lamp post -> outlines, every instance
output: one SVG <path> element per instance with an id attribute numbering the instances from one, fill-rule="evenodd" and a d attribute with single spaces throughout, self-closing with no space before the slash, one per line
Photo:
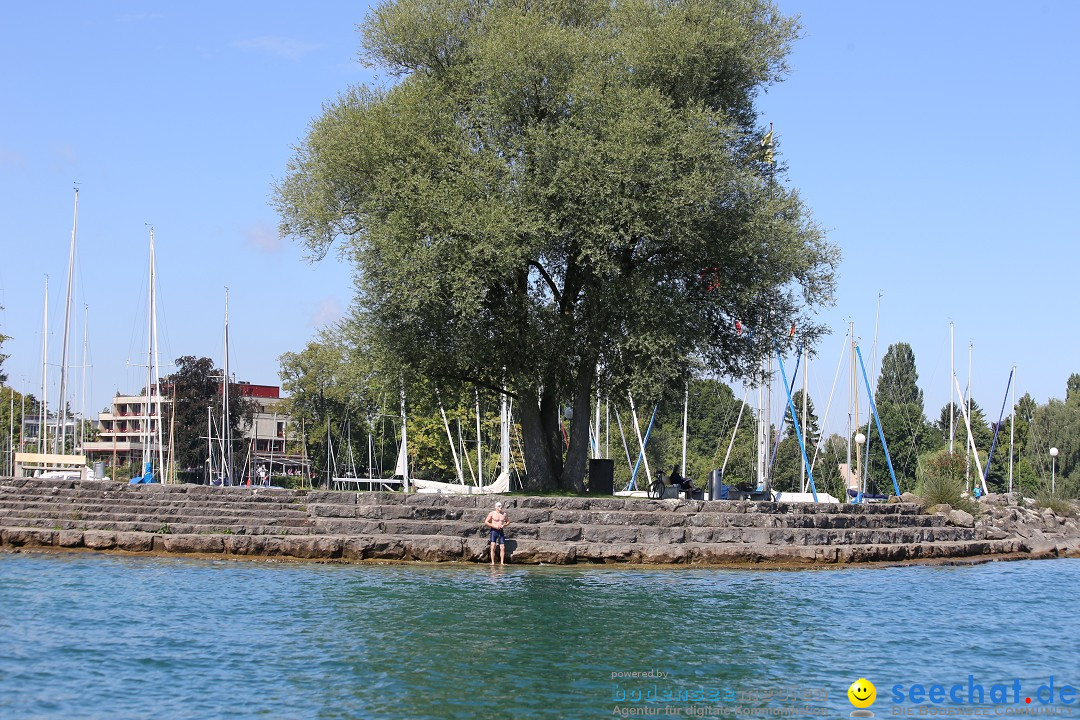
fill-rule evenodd
<path id="1" fill-rule="evenodd" d="M 1052 490 L 1051 488 L 1052 495 L 1056 493 L 1056 458 L 1059 453 L 1058 449 L 1055 447 L 1051 447 L 1049 453 L 1052 459 Z"/>

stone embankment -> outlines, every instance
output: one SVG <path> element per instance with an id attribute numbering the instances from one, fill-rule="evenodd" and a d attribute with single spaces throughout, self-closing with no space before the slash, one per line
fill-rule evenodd
<path id="1" fill-rule="evenodd" d="M 926 512 L 919 501 L 871 505 L 625 499 L 602 497 L 506 497 L 501 498 L 510 518 L 507 549 L 510 562 L 536 564 L 613 563 L 722 565 L 727 564 L 822 564 L 1080 555 L 1080 532 L 1074 519 L 1022 506 L 1014 497 L 990 496 L 978 518 L 943 505 Z M 330 561 L 398 560 L 488 562 L 490 549 L 482 524 L 493 497 L 364 492 L 337 492 L 180 485 L 127 485 L 107 481 L 0 479 L 0 549 L 58 548 L 250 557 L 297 558 Z"/>

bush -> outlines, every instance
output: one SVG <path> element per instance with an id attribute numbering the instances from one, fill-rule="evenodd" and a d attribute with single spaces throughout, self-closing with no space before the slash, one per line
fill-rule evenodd
<path id="1" fill-rule="evenodd" d="M 965 457 L 957 453 L 949 453 L 946 448 L 931 455 L 923 465 L 918 475 L 917 494 L 926 501 L 927 508 L 939 504 L 947 504 L 956 509 L 961 509 L 973 514 L 978 513 L 979 505 L 964 494 L 965 485 L 966 463 Z"/>
<path id="2" fill-rule="evenodd" d="M 1063 516 L 1073 516 L 1076 512 L 1074 505 L 1067 500 L 1057 495 L 1052 494 L 1048 489 L 1044 489 L 1037 493 L 1035 500 L 1039 507 L 1051 509 L 1055 514 Z"/>

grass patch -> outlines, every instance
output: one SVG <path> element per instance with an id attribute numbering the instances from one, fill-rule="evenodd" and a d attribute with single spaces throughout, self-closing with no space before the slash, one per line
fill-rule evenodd
<path id="1" fill-rule="evenodd" d="M 946 450 L 929 458 L 919 476 L 916 492 L 925 502 L 927 508 L 940 504 L 947 504 L 956 509 L 960 509 L 975 515 L 979 514 L 979 505 L 972 499 L 964 495 L 966 469 L 964 465 L 964 459 L 958 454 L 949 454 Z"/>
<path id="2" fill-rule="evenodd" d="M 157 534 L 171 534 L 172 531 L 170 525 L 167 523 L 163 523 L 155 532 Z"/>
<path id="3" fill-rule="evenodd" d="M 1046 490 L 1042 490 L 1037 495 L 1035 500 L 1038 507 L 1051 509 L 1055 514 L 1063 516 L 1075 516 L 1076 510 L 1072 503 L 1065 499 L 1052 494 Z"/>

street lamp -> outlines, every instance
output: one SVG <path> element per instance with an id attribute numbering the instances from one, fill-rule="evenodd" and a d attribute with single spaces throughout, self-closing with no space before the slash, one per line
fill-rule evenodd
<path id="1" fill-rule="evenodd" d="M 1058 449 L 1055 447 L 1051 447 L 1049 453 L 1052 459 L 1052 496 L 1056 491 L 1056 458 L 1059 453 Z"/>

